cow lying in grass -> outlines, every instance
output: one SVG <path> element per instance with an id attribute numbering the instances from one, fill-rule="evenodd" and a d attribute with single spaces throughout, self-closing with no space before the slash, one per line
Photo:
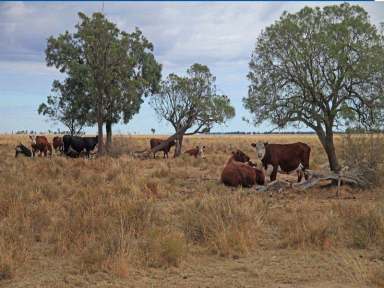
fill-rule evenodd
<path id="1" fill-rule="evenodd" d="M 15 157 L 18 157 L 19 154 L 21 154 L 27 157 L 32 157 L 32 151 L 28 148 L 22 144 L 20 142 L 20 144 L 16 146 L 15 151 L 16 149 Z"/>
<path id="2" fill-rule="evenodd" d="M 183 153 L 185 153 L 195 157 L 196 158 L 205 158 L 204 152 L 205 146 L 195 146 L 197 147 L 188 150 Z"/>
<path id="3" fill-rule="evenodd" d="M 256 165 L 251 162 L 249 157 L 243 152 L 238 150 L 232 153 L 231 157 L 227 161 L 221 175 L 221 180 L 226 186 L 237 187 L 237 186 L 250 187 L 257 184 L 260 185 L 264 185 L 265 179 L 264 172 L 256 167 Z"/>

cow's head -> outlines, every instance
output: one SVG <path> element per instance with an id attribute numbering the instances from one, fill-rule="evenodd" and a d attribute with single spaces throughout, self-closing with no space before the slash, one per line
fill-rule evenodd
<path id="1" fill-rule="evenodd" d="M 30 140 L 31 138 L 32 144 L 36 144 L 36 135 L 29 135 Z"/>
<path id="2" fill-rule="evenodd" d="M 247 163 L 250 159 L 249 156 L 245 154 L 245 153 L 240 150 L 236 150 L 238 151 L 233 151 L 232 154 L 233 154 L 234 160 L 245 163 L 246 161 Z"/>
<path id="3" fill-rule="evenodd" d="M 255 148 L 256 152 L 258 158 L 261 159 L 263 158 L 266 152 L 266 147 L 268 144 L 268 142 L 264 142 L 258 141 L 260 142 L 252 143 L 251 146 Z"/>
<path id="4" fill-rule="evenodd" d="M 205 146 L 196 146 L 196 148 L 198 152 L 197 156 L 201 158 L 205 158 L 204 149 L 205 151 Z"/>

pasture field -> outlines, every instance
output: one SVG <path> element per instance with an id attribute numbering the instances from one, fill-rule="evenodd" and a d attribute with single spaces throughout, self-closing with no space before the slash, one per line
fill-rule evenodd
<path id="1" fill-rule="evenodd" d="M 206 159 L 195 159 L 185 155 L 179 158 L 162 159 L 162 152 L 158 152 L 157 159 L 141 160 L 132 158 L 127 152 L 147 148 L 150 136 L 115 136 L 113 149 L 109 155 L 90 160 L 82 159 L 71 159 L 55 155 L 51 158 L 14 158 L 14 147 L 20 142 L 29 143 L 28 136 L 0 135 L 0 287 L 279 287 L 283 288 L 306 287 L 384 287 L 384 186 L 363 190 L 342 186 L 340 198 L 335 198 L 335 188 L 315 188 L 305 191 L 288 190 L 271 195 L 244 188 L 230 189 L 218 182 L 224 164 L 233 149 L 241 149 L 255 161 L 256 156 L 250 144 L 258 139 L 274 143 L 305 142 L 311 146 L 311 169 L 319 169 L 328 161 L 316 137 L 311 135 L 187 136 L 183 144 L 184 151 L 198 144 L 206 145 Z M 341 136 L 337 136 L 336 144 L 339 156 L 345 152 Z"/>

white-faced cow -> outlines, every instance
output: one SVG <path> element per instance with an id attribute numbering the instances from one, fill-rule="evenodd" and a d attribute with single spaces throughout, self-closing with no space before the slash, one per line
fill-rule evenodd
<path id="1" fill-rule="evenodd" d="M 277 172 L 286 173 L 290 173 L 296 171 L 298 175 L 298 181 L 299 183 L 302 179 L 304 169 L 309 169 L 310 148 L 307 144 L 300 142 L 288 144 L 270 144 L 267 142 L 258 142 L 250 144 L 256 149 L 257 157 L 261 160 L 263 167 L 266 171 L 266 175 L 270 175 L 270 180 L 272 181 L 276 180 Z M 305 180 L 309 177 L 305 175 Z"/>
<path id="2" fill-rule="evenodd" d="M 41 136 L 31 135 L 29 137 L 33 143 L 31 143 L 32 153 L 33 158 L 38 151 L 40 157 L 43 153 L 46 158 L 47 155 L 51 156 L 52 154 L 52 147 L 45 136 Z"/>
<path id="3" fill-rule="evenodd" d="M 195 157 L 196 158 L 205 158 L 204 152 L 205 148 L 205 146 L 195 146 L 197 147 L 188 150 L 183 153 L 185 153 Z"/>
<path id="4" fill-rule="evenodd" d="M 21 143 L 15 147 L 15 152 L 16 150 L 15 157 L 18 157 L 19 154 L 21 154 L 27 157 L 32 157 L 32 151 L 22 144 Z"/>

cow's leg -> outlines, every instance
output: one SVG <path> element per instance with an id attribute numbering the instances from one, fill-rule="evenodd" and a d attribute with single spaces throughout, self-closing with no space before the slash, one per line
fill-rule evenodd
<path id="1" fill-rule="evenodd" d="M 274 165 L 273 168 L 273 170 L 270 176 L 270 180 L 271 182 L 276 180 L 278 169 L 278 165 Z"/>
<path id="2" fill-rule="evenodd" d="M 154 151 L 153 156 L 153 158 L 156 159 L 156 153 Z"/>

